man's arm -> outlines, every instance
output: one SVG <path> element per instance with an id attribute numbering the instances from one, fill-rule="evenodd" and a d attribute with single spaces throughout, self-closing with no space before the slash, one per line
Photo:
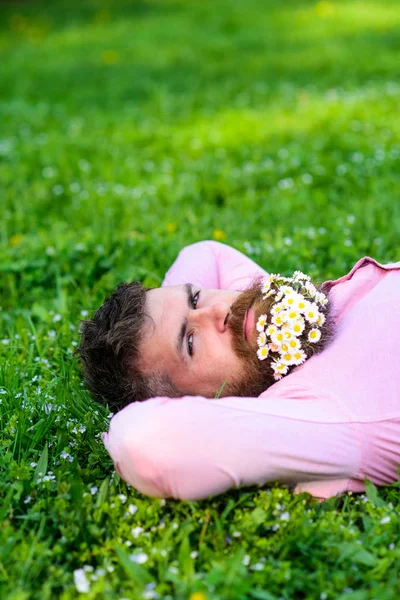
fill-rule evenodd
<path id="1" fill-rule="evenodd" d="M 166 286 L 183 284 L 189 282 L 201 288 L 218 289 L 243 290 L 256 275 L 266 275 L 265 271 L 249 258 L 237 250 L 225 244 L 219 242 L 206 240 L 192 244 L 182 249 L 177 258 L 166 274 L 162 287 Z"/>
<path id="2" fill-rule="evenodd" d="M 233 487 L 263 485 L 270 481 L 295 484 L 301 482 L 327 482 L 341 480 L 341 491 L 360 468 L 361 455 L 357 437 L 345 415 L 330 403 L 329 414 L 317 397 L 304 399 L 304 390 L 300 390 L 290 398 L 284 398 L 272 393 L 256 398 L 230 397 L 214 400 L 197 397 L 170 398 L 160 397 L 129 405 L 112 419 L 108 435 L 103 433 L 103 440 L 121 477 L 144 494 L 154 497 L 171 497 L 184 500 L 194 500 L 220 494 Z"/>

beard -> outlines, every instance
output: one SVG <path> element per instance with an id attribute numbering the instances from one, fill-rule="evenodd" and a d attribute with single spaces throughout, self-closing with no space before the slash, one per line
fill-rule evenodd
<path id="1" fill-rule="evenodd" d="M 231 332 L 233 349 L 242 364 L 242 373 L 232 380 L 227 382 L 219 396 L 240 396 L 257 397 L 276 382 L 271 364 L 271 358 L 261 362 L 257 355 L 257 338 L 259 333 L 256 328 L 257 321 L 261 314 L 266 314 L 270 317 L 270 310 L 275 301 L 273 296 L 263 299 L 262 284 L 266 277 L 257 276 L 250 284 L 237 298 L 231 306 L 231 312 L 228 318 L 227 327 Z M 331 308 L 331 303 L 329 302 L 325 313 L 325 323 L 320 327 L 321 333 L 321 339 L 316 343 L 307 345 L 307 358 L 320 352 L 333 339 L 334 323 Z M 247 340 L 244 335 L 244 319 L 251 306 L 254 311 L 254 326 Z M 318 291 L 322 290 L 322 286 L 315 285 Z M 294 368 L 301 368 L 304 364 Z M 303 335 L 300 340 L 303 342 Z M 289 372 L 293 371 L 294 366 Z"/>

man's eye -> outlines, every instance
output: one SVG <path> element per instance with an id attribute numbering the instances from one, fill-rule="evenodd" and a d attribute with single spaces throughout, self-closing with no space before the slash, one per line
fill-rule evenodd
<path id="1" fill-rule="evenodd" d="M 193 334 L 189 334 L 187 337 L 187 342 L 188 352 L 190 356 L 193 356 Z"/>
<path id="2" fill-rule="evenodd" d="M 200 291 L 199 291 L 193 296 L 192 294 L 192 304 L 194 309 L 196 309 L 200 294 Z"/>

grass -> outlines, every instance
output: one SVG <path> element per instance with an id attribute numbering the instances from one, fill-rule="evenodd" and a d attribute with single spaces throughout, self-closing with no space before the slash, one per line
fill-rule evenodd
<path id="1" fill-rule="evenodd" d="M 300 267 L 322 281 L 343 275 L 361 256 L 370 255 L 382 262 L 400 260 L 400 146 L 399 85 L 400 7 L 397 0 L 360 2 L 356 0 L 279 2 L 247 0 L 81 1 L 59 1 L 2 3 L 0 11 L 0 204 L 0 597 L 14 600 L 158 598 L 185 600 L 388 600 L 400 597 L 399 483 L 377 489 L 370 483 L 364 495 L 347 495 L 320 503 L 307 494 L 296 496 L 278 485 L 236 490 L 198 503 L 146 498 L 125 484 L 115 473 L 99 438 L 110 420 L 107 408 L 93 404 L 83 386 L 73 351 L 77 344 L 79 320 L 95 309 L 120 280 L 139 279 L 149 286 L 157 285 L 183 245 L 211 237 L 233 245 L 270 270 L 287 274 Z"/>

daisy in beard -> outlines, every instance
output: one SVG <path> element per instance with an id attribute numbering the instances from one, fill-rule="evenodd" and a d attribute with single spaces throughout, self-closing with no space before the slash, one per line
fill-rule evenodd
<path id="1" fill-rule="evenodd" d="M 298 270 L 296 270 L 293 275 L 293 278 L 297 281 L 302 281 L 302 280 L 306 281 L 310 281 L 311 277 Z"/>
<path id="2" fill-rule="evenodd" d="M 267 316 L 266 314 L 262 314 L 259 318 L 256 325 L 257 331 L 262 332 L 263 332 L 267 322 Z"/>
<path id="3" fill-rule="evenodd" d="M 279 348 L 281 345 L 285 340 L 284 335 L 281 330 L 277 330 L 273 335 L 272 333 L 271 339 L 272 343 L 278 345 Z"/>
<path id="4" fill-rule="evenodd" d="M 283 364 L 290 366 L 296 364 L 294 354 L 290 352 L 286 352 L 281 354 L 281 360 Z"/>
<path id="5" fill-rule="evenodd" d="M 299 296 L 296 292 L 295 294 L 287 295 L 285 297 L 282 301 L 282 303 L 283 307 L 287 308 L 291 308 L 295 307 L 297 301 L 298 302 L 302 296 Z"/>
<path id="6" fill-rule="evenodd" d="M 328 300 L 324 293 L 317 292 L 316 296 L 315 297 L 315 301 L 321 305 L 322 306 L 326 306 L 328 302 Z"/>
<path id="7" fill-rule="evenodd" d="M 308 341 L 315 343 L 319 341 L 321 337 L 321 332 L 319 329 L 313 328 L 315 329 L 311 329 L 308 335 Z"/>
<path id="8" fill-rule="evenodd" d="M 303 332 L 305 326 L 305 322 L 303 318 L 301 316 L 292 326 L 292 330 L 295 336 L 300 336 Z"/>
<path id="9" fill-rule="evenodd" d="M 311 297 L 315 297 L 317 290 L 315 286 L 310 282 L 306 282 L 303 286 Z"/>
<path id="10" fill-rule="evenodd" d="M 286 311 L 286 321 L 289 325 L 293 325 L 299 318 L 301 316 L 299 312 L 295 309 L 290 309 Z"/>
<path id="11" fill-rule="evenodd" d="M 272 323 L 277 326 L 280 327 L 286 322 L 286 318 L 284 314 L 283 315 L 284 310 L 282 313 L 277 314 L 272 317 Z"/>
<path id="12" fill-rule="evenodd" d="M 270 337 L 277 331 L 277 327 L 274 325 L 269 325 L 266 330 L 266 334 Z"/>
<path id="13" fill-rule="evenodd" d="M 296 302 L 294 303 L 293 307 L 301 313 L 304 314 L 308 304 L 307 300 L 301 295 L 300 294 L 297 298 Z"/>
<path id="14" fill-rule="evenodd" d="M 281 331 L 286 341 L 294 338 L 295 336 L 295 335 L 291 326 L 289 324 L 284 326 L 281 329 Z"/>
<path id="15" fill-rule="evenodd" d="M 273 343 L 269 343 L 268 346 L 270 351 L 275 353 L 279 351 L 280 349 L 280 345 L 272 342 Z"/>
<path id="16" fill-rule="evenodd" d="M 286 342 L 287 345 L 289 350 L 293 352 L 294 351 L 300 349 L 301 347 L 300 341 L 296 338 L 292 338 Z"/>
<path id="17" fill-rule="evenodd" d="M 277 304 L 276 302 L 270 311 L 270 314 L 273 315 L 279 314 L 284 308 L 283 302 L 278 302 Z"/>
<path id="18" fill-rule="evenodd" d="M 283 363 L 280 361 L 278 362 L 273 362 L 271 366 L 274 371 L 274 376 L 275 380 L 277 380 L 281 379 L 283 375 L 285 375 L 288 371 L 288 366 Z"/>
<path id="19" fill-rule="evenodd" d="M 291 286 L 281 286 L 281 288 L 280 288 L 286 296 L 294 295 L 295 297 L 296 293 L 295 289 Z"/>
<path id="20" fill-rule="evenodd" d="M 298 349 L 293 352 L 293 360 L 296 361 L 292 364 L 297 365 L 299 365 L 305 362 L 307 358 L 307 356 L 303 349 Z"/>
<path id="21" fill-rule="evenodd" d="M 324 314 L 322 313 L 321 312 L 316 323 L 319 327 L 323 326 L 326 320 L 326 318 Z"/>
<path id="22" fill-rule="evenodd" d="M 265 346 L 267 342 L 267 338 L 265 332 L 261 332 L 258 336 L 257 341 L 257 345 L 260 347 Z"/>
<path id="23" fill-rule="evenodd" d="M 320 315 L 317 305 L 313 302 L 310 302 L 304 314 L 305 319 L 310 323 L 315 323 L 317 322 Z"/>
<path id="24" fill-rule="evenodd" d="M 269 349 L 268 346 L 261 346 L 257 351 L 257 356 L 259 359 L 260 360 L 264 360 L 268 357 L 269 353 Z"/>

